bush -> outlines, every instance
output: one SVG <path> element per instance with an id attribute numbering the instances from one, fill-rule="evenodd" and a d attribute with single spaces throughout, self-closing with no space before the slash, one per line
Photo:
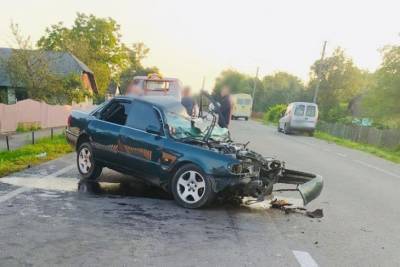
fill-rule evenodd
<path id="1" fill-rule="evenodd" d="M 277 123 L 281 117 L 281 114 L 286 111 L 287 105 L 285 104 L 277 104 L 267 109 L 267 110 L 264 114 L 264 121 L 267 122 Z"/>

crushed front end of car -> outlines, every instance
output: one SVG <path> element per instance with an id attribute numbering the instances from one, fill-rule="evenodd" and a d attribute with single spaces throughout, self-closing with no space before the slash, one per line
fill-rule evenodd
<path id="1" fill-rule="evenodd" d="M 213 118 L 211 124 L 206 130 L 200 145 L 213 151 L 233 158 L 235 163 L 228 165 L 230 177 L 213 177 L 216 183 L 215 187 L 216 192 L 225 191 L 229 197 L 237 196 L 240 197 L 253 197 L 260 201 L 264 200 L 265 196 L 272 194 L 274 185 L 277 184 L 286 184 L 295 185 L 295 188 L 279 189 L 279 191 L 299 191 L 305 205 L 319 196 L 323 187 L 323 179 L 320 175 L 293 170 L 287 169 L 284 162 L 273 158 L 265 157 L 258 153 L 247 148 L 248 144 L 235 143 L 230 137 L 228 130 L 224 128 L 219 128 L 216 124 L 217 117 L 221 117 L 221 113 L 219 109 L 219 104 L 206 92 L 202 91 L 200 101 L 205 97 L 209 103 L 209 113 Z M 203 111 L 201 107 L 200 112 L 200 117 L 202 117 Z M 194 121 L 193 125 L 197 125 Z"/>
<path id="2" fill-rule="evenodd" d="M 287 169 L 284 162 L 273 158 L 264 157 L 258 153 L 246 148 L 247 144 L 241 144 L 229 142 L 216 142 L 211 144 L 211 148 L 215 151 L 235 158 L 237 163 L 229 165 L 228 167 L 232 177 L 216 178 L 217 186 L 223 190 L 226 196 L 247 197 L 252 197 L 257 199 L 257 201 L 263 201 L 266 196 L 272 194 L 274 185 L 277 184 L 286 184 L 295 185 L 295 188 L 281 189 L 277 191 L 298 191 L 302 197 L 304 206 L 319 196 L 323 187 L 323 179 L 320 175 Z"/>

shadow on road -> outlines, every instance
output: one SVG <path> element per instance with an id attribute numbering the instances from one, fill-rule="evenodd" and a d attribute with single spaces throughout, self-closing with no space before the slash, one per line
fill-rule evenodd
<path id="1" fill-rule="evenodd" d="M 161 188 L 149 185 L 139 180 L 132 179 L 129 181 L 118 182 L 104 181 L 106 179 L 100 179 L 100 181 L 93 181 L 81 179 L 78 184 L 78 192 L 82 195 L 111 198 L 130 197 L 150 198 L 164 200 L 173 200 L 172 195 L 162 189 Z M 206 208 L 214 210 L 224 209 L 233 210 L 244 212 L 245 211 L 252 211 L 252 209 L 247 206 L 243 206 L 240 199 L 225 199 L 217 197 L 213 204 Z"/>
<path id="2" fill-rule="evenodd" d="M 129 197 L 139 197 L 161 199 L 172 199 L 172 196 L 160 188 L 153 186 L 148 185 L 140 181 L 108 182 L 110 181 L 93 181 L 81 179 L 78 184 L 78 193 L 97 195 Z"/>

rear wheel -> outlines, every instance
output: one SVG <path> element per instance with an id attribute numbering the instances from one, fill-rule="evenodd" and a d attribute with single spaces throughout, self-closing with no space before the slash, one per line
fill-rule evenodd
<path id="1" fill-rule="evenodd" d="M 183 166 L 177 171 L 172 180 L 171 186 L 172 186 L 171 190 L 175 200 L 178 204 L 186 208 L 200 208 L 205 206 L 209 204 L 214 200 L 215 194 L 212 189 L 211 179 L 205 175 L 203 171 L 194 164 L 188 164 Z"/>
<path id="2" fill-rule="evenodd" d="M 249 118 L 248 117 L 244 117 L 244 118 L 247 122 Z"/>
<path id="3" fill-rule="evenodd" d="M 290 134 L 291 132 L 290 133 L 290 128 L 287 124 L 286 122 L 283 129 L 284 134 Z"/>
<path id="4" fill-rule="evenodd" d="M 77 164 L 78 170 L 82 177 L 86 179 L 91 179 L 93 180 L 99 177 L 102 171 L 102 167 L 94 160 L 92 148 L 90 144 L 91 143 L 86 142 L 81 144 L 77 152 Z"/>

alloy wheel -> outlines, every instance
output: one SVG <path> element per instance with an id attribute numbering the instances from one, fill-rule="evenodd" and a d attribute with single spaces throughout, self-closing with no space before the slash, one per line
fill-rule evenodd
<path id="1" fill-rule="evenodd" d="M 177 192 L 180 198 L 185 202 L 191 204 L 198 203 L 196 202 L 200 201 L 205 194 L 206 186 L 205 180 L 200 173 L 196 171 L 191 170 L 185 172 L 179 176 L 177 183 Z"/>
<path id="2" fill-rule="evenodd" d="M 92 161 L 91 154 L 90 150 L 86 147 L 85 147 L 80 150 L 79 155 L 78 162 L 80 171 L 84 174 L 90 173 L 89 172 L 92 166 Z"/>

